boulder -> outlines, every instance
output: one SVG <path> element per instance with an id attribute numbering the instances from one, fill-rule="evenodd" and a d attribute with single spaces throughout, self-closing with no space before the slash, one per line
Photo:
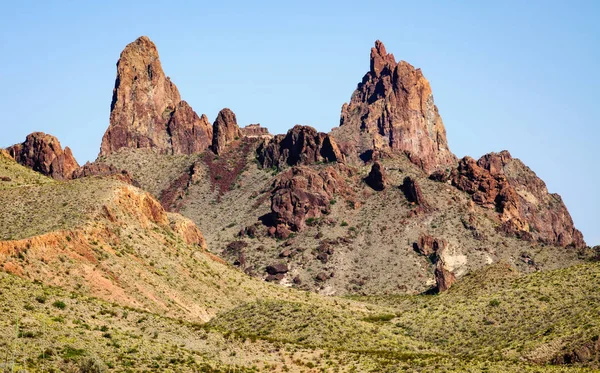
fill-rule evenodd
<path id="1" fill-rule="evenodd" d="M 288 272 L 288 268 L 286 264 L 280 263 L 276 263 L 278 264 L 273 264 L 266 267 L 266 272 L 270 275 L 284 274 Z"/>
<path id="2" fill-rule="evenodd" d="M 414 203 L 424 210 L 429 209 L 429 205 L 425 199 L 420 187 L 416 180 L 409 176 L 407 176 L 403 181 L 403 183 L 400 188 L 404 193 L 406 198 L 409 202 Z"/>

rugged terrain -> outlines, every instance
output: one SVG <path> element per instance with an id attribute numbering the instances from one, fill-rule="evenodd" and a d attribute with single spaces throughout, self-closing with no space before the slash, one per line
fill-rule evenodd
<path id="1" fill-rule="evenodd" d="M 379 40 L 371 51 L 370 68 L 353 94 L 350 103 L 343 105 L 340 123 L 330 134 L 320 133 L 308 126 L 295 126 L 286 134 L 273 136 L 258 126 L 240 128 L 232 110 L 223 108 L 214 122 L 210 147 L 200 138 L 205 150 L 194 153 L 176 152 L 145 145 L 119 146 L 138 134 L 121 134 L 123 138 L 107 137 L 113 127 L 122 123 L 113 118 L 129 115 L 139 116 L 129 108 L 118 106 L 119 96 L 111 114 L 111 125 L 103 142 L 103 150 L 95 164 L 127 171 L 134 181 L 161 201 L 165 209 L 178 212 L 194 221 L 205 235 L 210 251 L 237 265 L 243 272 L 300 288 L 332 295 L 359 294 L 419 293 L 438 286 L 437 281 L 452 282 L 469 271 L 503 260 L 525 272 L 568 266 L 578 261 L 578 251 L 586 246 L 581 233 L 576 229 L 560 196 L 548 192 L 543 182 L 528 168 L 507 152 L 486 154 L 478 162 L 468 157 L 459 160 L 450 152 L 443 123 L 433 100 L 431 88 L 420 70 L 403 61 L 397 63 Z M 443 248 L 433 257 L 420 253 L 417 243 L 423 237 L 444 241 Z M 128 53 L 129 45 L 118 63 L 137 66 L 149 57 Z M 270 275 L 265 268 L 275 264 L 286 264 L 287 273 Z M 131 127 L 138 131 L 152 131 L 154 119 L 146 117 L 144 125 Z M 153 97 L 160 107 L 169 107 L 171 100 Z M 116 88 L 124 90 L 122 72 L 119 67 Z M 160 88 L 153 74 L 145 84 Z M 137 94 L 134 99 L 147 102 Z M 411 197 L 418 190 L 418 200 Z"/>
<path id="2" fill-rule="evenodd" d="M 403 61 L 397 62 L 378 40 L 370 54 L 370 68 L 341 112 L 340 125 L 327 134 L 301 124 L 275 137 L 256 123 L 241 128 L 233 111 L 224 107 L 211 125 L 206 115 L 197 115 L 163 71 L 155 44 L 144 36 L 125 47 L 118 62 L 109 127 L 104 135 L 98 159 L 81 167 L 55 137 L 37 131 L 0 154 L 0 306 L 7 317 L 0 318 L 2 370 L 57 371 L 370 371 L 594 371 L 600 360 L 598 297 L 594 296 L 600 277 L 599 250 L 587 247 L 559 195 L 551 194 L 534 172 L 506 151 L 459 159 L 450 151 L 445 128 L 424 73 Z"/>

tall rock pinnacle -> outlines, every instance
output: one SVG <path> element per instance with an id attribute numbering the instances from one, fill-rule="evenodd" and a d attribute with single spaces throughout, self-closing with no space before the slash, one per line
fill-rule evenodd
<path id="1" fill-rule="evenodd" d="M 223 108 L 218 114 L 213 126 L 212 150 L 217 154 L 221 154 L 228 144 L 238 139 L 242 136 L 235 114 L 228 108 Z"/>
<path id="2" fill-rule="evenodd" d="M 186 102 L 181 100 L 178 89 L 163 72 L 156 46 L 148 37 L 142 36 L 125 47 L 120 56 L 117 66 L 117 73 L 111 106 L 110 125 L 102 140 L 100 155 L 107 155 L 121 148 L 152 148 L 162 153 L 173 154 L 189 154 L 206 150 L 210 144 L 212 137 L 212 127 L 205 116 L 199 117 Z"/>
<path id="3" fill-rule="evenodd" d="M 333 129 L 333 135 L 344 148 L 352 148 L 362 155 L 371 152 L 404 152 L 412 162 L 421 167 L 425 172 L 430 173 L 436 169 L 450 166 L 456 164 L 456 157 L 450 152 L 447 142 L 445 129 L 441 118 L 435 105 L 430 85 L 421 72 L 405 61 L 396 62 L 393 54 L 387 53 L 384 44 L 377 40 L 370 54 L 370 69 L 354 92 L 349 104 L 343 104 L 339 128 Z"/>

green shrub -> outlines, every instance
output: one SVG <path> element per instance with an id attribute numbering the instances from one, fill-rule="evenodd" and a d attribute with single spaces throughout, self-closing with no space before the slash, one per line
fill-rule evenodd
<path id="1" fill-rule="evenodd" d="M 56 300 L 52 305 L 56 308 L 61 309 L 61 310 L 66 308 L 66 304 L 62 301 Z"/>

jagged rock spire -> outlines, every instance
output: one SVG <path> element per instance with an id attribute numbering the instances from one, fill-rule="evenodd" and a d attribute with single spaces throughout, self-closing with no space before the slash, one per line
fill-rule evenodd
<path id="1" fill-rule="evenodd" d="M 420 70 L 403 61 L 396 63 L 394 56 L 387 52 L 383 43 L 378 40 L 371 50 L 370 61 L 370 71 L 365 75 L 352 96 L 350 103 L 343 105 L 340 122 L 340 127 L 333 130 L 333 134 L 344 149 L 352 149 L 360 154 L 376 152 L 385 153 L 404 153 L 427 173 L 456 164 L 456 158 L 449 150 L 444 126 L 434 102 L 430 86 Z"/>
<path id="2" fill-rule="evenodd" d="M 120 56 L 117 66 L 117 73 L 111 106 L 110 125 L 102 140 L 100 155 L 107 155 L 121 148 L 152 148 L 162 153 L 175 154 L 189 154 L 203 151 L 211 144 L 212 128 L 206 118 L 199 117 L 186 102 L 182 101 L 177 88 L 164 73 L 155 44 L 147 36 L 142 36 L 125 47 Z"/>

